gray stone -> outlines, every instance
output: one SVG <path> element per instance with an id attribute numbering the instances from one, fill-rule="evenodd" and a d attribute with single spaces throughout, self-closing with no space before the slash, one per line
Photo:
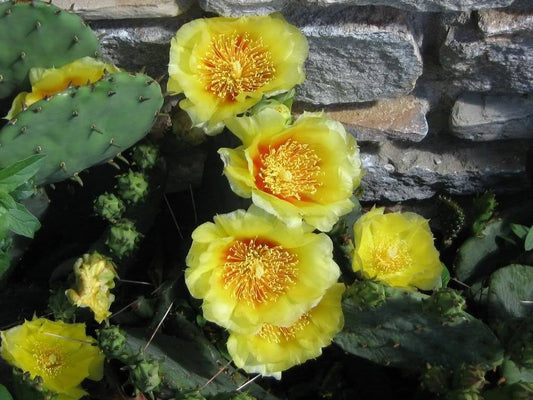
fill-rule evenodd
<path id="1" fill-rule="evenodd" d="M 284 7 L 288 5 L 291 0 L 198 0 L 200 7 L 206 11 L 216 13 L 223 16 L 228 16 L 235 17 L 247 15 L 260 15 L 269 14 L 276 11 L 281 11 Z"/>
<path id="2" fill-rule="evenodd" d="M 528 143 L 510 142 L 503 146 L 496 142 L 477 143 L 461 141 L 448 137 L 443 139 L 437 138 L 426 140 L 416 145 L 398 142 L 385 142 L 381 144 L 360 143 L 361 155 L 363 167 L 366 173 L 362 182 L 364 188 L 363 201 L 392 201 L 417 200 L 429 198 L 438 193 L 446 193 L 454 195 L 462 195 L 478 193 L 491 189 L 498 193 L 513 193 L 531 188 L 526 166 Z"/>
<path id="3" fill-rule="evenodd" d="M 410 95 L 396 99 L 380 100 L 369 104 L 351 105 L 324 109 L 325 115 L 342 123 L 349 132 L 359 141 L 401 140 L 419 142 L 425 137 L 428 131 L 428 125 L 425 116 L 428 110 L 428 103 Z"/>
<path id="4" fill-rule="evenodd" d="M 199 4 L 204 10 L 226 16 L 239 16 L 253 14 L 267 14 L 276 11 L 280 11 L 290 4 L 297 3 L 301 5 L 316 5 L 321 6 L 346 5 L 367 6 L 365 5 L 386 6 L 410 11 L 435 12 L 466 11 L 490 8 L 504 7 L 511 4 L 514 0 L 199 0 Z"/>
<path id="5" fill-rule="evenodd" d="M 323 9 L 292 9 L 287 14 L 287 19 L 299 28 L 308 39 L 309 45 L 309 56 L 305 65 L 307 77 L 303 84 L 297 88 L 297 100 L 309 103 L 325 105 L 329 104 L 374 101 L 378 99 L 398 97 L 408 94 L 414 87 L 416 81 L 422 72 L 422 60 L 416 43 L 401 13 L 385 8 L 361 7 L 330 7 Z"/>
<path id="6" fill-rule="evenodd" d="M 452 110 L 450 125 L 452 132 L 458 137 L 465 139 L 483 141 L 488 140 L 517 139 L 521 138 L 528 139 L 533 139 L 533 98 L 516 95 L 496 95 L 468 94 L 460 97 L 456 102 Z"/>
<path id="7" fill-rule="evenodd" d="M 489 8 L 505 7 L 513 3 L 514 0 L 307 0 L 307 3 L 312 3 L 322 5 L 340 4 L 351 5 L 372 5 L 387 6 L 411 11 L 434 12 L 459 11 L 465 11 Z"/>
<path id="8" fill-rule="evenodd" d="M 478 24 L 479 27 L 486 36 L 500 35 L 505 34 L 512 34 L 522 32 L 533 32 L 533 10 L 527 10 L 519 8 L 509 8 L 511 9 L 493 10 L 483 10 L 479 11 Z"/>
<path id="9" fill-rule="evenodd" d="M 440 62 L 443 68 L 453 76 L 458 84 L 470 91 L 478 91 L 483 92 L 487 91 L 528 93 L 533 91 L 533 35 L 520 34 L 507 36 L 499 36 L 483 37 L 479 31 L 465 27 L 452 27 L 440 51 Z"/>

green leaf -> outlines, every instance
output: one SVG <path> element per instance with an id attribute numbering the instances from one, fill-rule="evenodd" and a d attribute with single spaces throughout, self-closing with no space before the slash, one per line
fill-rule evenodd
<path id="1" fill-rule="evenodd" d="M 8 210 L 0 204 L 0 241 L 4 239 L 9 229 L 8 223 L 9 225 L 8 216 Z"/>
<path id="2" fill-rule="evenodd" d="M 524 247 L 526 251 L 529 251 L 533 249 L 533 229 L 529 229 L 529 231 L 526 236 L 525 238 Z"/>
<path id="3" fill-rule="evenodd" d="M 13 398 L 6 388 L 1 383 L 0 385 L 0 400 L 13 400 Z"/>
<path id="4" fill-rule="evenodd" d="M 29 238 L 33 238 L 35 232 L 39 229 L 41 225 L 38 219 L 29 212 L 22 204 L 16 202 L 16 208 L 8 210 L 8 223 L 9 229 L 15 233 Z"/>
<path id="5" fill-rule="evenodd" d="M 524 303 L 524 301 L 533 301 L 533 285 L 530 284 L 533 282 L 533 266 L 525 265 L 510 265 L 496 271 L 490 276 L 488 300 L 489 304 L 489 312 L 493 318 L 511 319 L 518 318 L 526 318 L 533 315 L 533 309 L 531 304 Z"/>
<path id="6" fill-rule="evenodd" d="M 40 167 L 41 161 L 46 156 L 37 154 L 15 163 L 1 170 L 0 171 L 0 192 L 9 193 L 25 183 L 36 174 Z"/>
<path id="7" fill-rule="evenodd" d="M 510 225 L 511 229 L 516 236 L 523 240 L 531 229 L 524 225 L 511 223 Z"/>

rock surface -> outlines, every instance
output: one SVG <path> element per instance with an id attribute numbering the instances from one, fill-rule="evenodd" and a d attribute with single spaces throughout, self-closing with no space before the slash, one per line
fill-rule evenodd
<path id="1" fill-rule="evenodd" d="M 414 87 L 416 81 L 422 72 L 422 60 L 416 43 L 401 13 L 389 9 L 368 7 L 329 7 L 304 10 L 300 8 L 287 12 L 287 19 L 299 28 L 309 41 L 309 56 L 305 65 L 307 77 L 303 84 L 297 88 L 297 100 L 308 103 L 326 105 L 331 104 L 373 101 L 378 99 L 399 97 L 408 94 Z"/>
<path id="2" fill-rule="evenodd" d="M 360 144 L 363 167 L 366 173 L 362 182 L 364 188 L 363 201 L 399 201 L 430 198 L 437 193 L 446 193 L 454 195 L 479 193 L 492 188 L 497 193 L 504 192 L 508 193 L 521 191 L 532 188 L 526 169 L 528 145 L 519 142 L 509 143 L 504 147 L 497 143 L 472 143 L 456 141 L 450 138 L 441 138 L 425 141 L 415 146 L 413 144 L 389 142 L 378 144 Z"/>
<path id="3" fill-rule="evenodd" d="M 533 139 L 533 98 L 516 95 L 496 95 L 468 94 L 460 97 L 453 107 L 450 122 L 450 127 L 453 133 L 458 137 L 465 139 L 482 141 L 487 140 L 516 139 Z"/>
<path id="4" fill-rule="evenodd" d="M 54 0 L 53 4 L 62 8 L 68 9 L 74 4 L 73 11 L 78 14 L 83 18 L 88 20 L 111 19 L 140 18 L 174 17 L 186 11 L 193 4 L 193 0 L 100 0 L 96 1 L 92 0 Z"/>
<path id="5" fill-rule="evenodd" d="M 465 11 L 492 8 L 504 7 L 513 3 L 513 0 L 301 0 L 299 3 L 324 6 L 337 5 L 352 5 L 363 6 L 370 5 L 385 6 L 413 11 L 432 12 L 455 11 Z M 200 6 L 205 10 L 227 16 L 237 16 L 253 14 L 266 14 L 272 12 L 281 10 L 288 5 L 296 1 L 294 0 L 199 0 Z"/>
<path id="6" fill-rule="evenodd" d="M 521 32 L 533 32 L 533 1 L 532 4 L 532 10 L 528 11 L 523 9 L 486 10 L 479 10 L 478 25 L 482 32 L 487 36 L 518 33 Z"/>
<path id="7" fill-rule="evenodd" d="M 478 31 L 465 27 L 452 27 L 440 51 L 440 62 L 444 70 L 448 71 L 457 81 L 461 86 L 471 91 L 490 91 L 527 93 L 533 91 L 533 35 L 524 34 L 484 37 Z"/>
<path id="8" fill-rule="evenodd" d="M 328 108 L 324 109 L 325 114 L 329 117 L 343 123 L 347 131 L 354 135 L 358 141 L 370 141 L 401 140 L 419 142 L 425 137 L 428 131 L 428 126 L 425 115 L 428 110 L 428 104 L 412 95 L 395 99 L 381 100 L 375 102 L 348 106 L 341 108 Z"/>

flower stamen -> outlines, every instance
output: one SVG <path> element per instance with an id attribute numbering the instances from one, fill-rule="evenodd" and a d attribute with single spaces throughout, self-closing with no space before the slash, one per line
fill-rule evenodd
<path id="1" fill-rule="evenodd" d="M 244 240 L 235 240 L 227 252 L 222 279 L 224 288 L 230 290 L 233 297 L 245 302 L 254 307 L 264 302 L 275 302 L 279 296 L 285 293 L 296 282 L 298 270 L 297 265 L 299 261 L 297 256 L 278 245 L 255 239 L 248 239 Z"/>
<path id="2" fill-rule="evenodd" d="M 401 240 L 393 241 L 389 242 L 380 242 L 373 248 L 371 257 L 372 261 L 372 267 L 378 271 L 385 273 L 394 273 L 409 268 L 412 262 L 411 256 L 410 256 L 405 242 Z"/>
<path id="3" fill-rule="evenodd" d="M 65 360 L 63 355 L 59 348 L 55 347 L 38 347 L 33 354 L 37 364 L 37 367 L 40 371 L 40 375 L 45 374 L 49 376 L 55 377 L 60 373 L 61 369 L 65 367 Z"/>
<path id="4" fill-rule="evenodd" d="M 308 325 L 310 321 L 310 317 L 308 313 L 304 313 L 297 322 L 289 327 L 282 327 L 269 324 L 264 324 L 258 334 L 262 338 L 267 341 L 271 343 L 280 343 L 289 341 L 295 338 L 296 334 L 302 330 Z"/>
<path id="5" fill-rule="evenodd" d="M 259 171 L 256 177 L 256 183 L 259 188 L 280 198 L 287 200 L 291 199 L 302 200 L 302 198 L 315 194 L 320 186 L 323 184 L 320 179 L 324 174 L 320 167 L 321 159 L 312 148 L 308 144 L 295 142 L 293 139 L 289 139 L 277 147 L 269 146 L 265 152 L 261 152 L 259 159 Z"/>
<path id="6" fill-rule="evenodd" d="M 243 34 L 235 32 L 231 34 L 220 34 L 213 38 L 206 56 L 202 58 L 199 68 L 205 83 L 205 90 L 229 102 L 234 101 L 242 92 L 253 92 L 265 85 L 273 79 L 276 70 L 273 63 L 271 53 L 264 45 L 262 39 L 253 40 L 248 33 Z"/>

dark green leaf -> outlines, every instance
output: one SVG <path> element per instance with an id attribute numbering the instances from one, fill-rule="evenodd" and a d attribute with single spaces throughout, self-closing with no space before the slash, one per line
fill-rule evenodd
<path id="1" fill-rule="evenodd" d="M 516 236 L 523 240 L 531 229 L 524 225 L 511 223 L 510 225 L 511 229 Z"/>
<path id="2" fill-rule="evenodd" d="M 529 231 L 525 238 L 524 247 L 526 251 L 529 251 L 533 249 L 533 229 L 529 229 Z"/>
<path id="3" fill-rule="evenodd" d="M 20 203 L 16 203 L 16 208 L 8 210 L 8 221 L 9 229 L 15 233 L 29 238 L 33 238 L 35 231 L 39 229 L 41 225 L 38 219 L 34 216 Z"/>
<path id="4" fill-rule="evenodd" d="M 0 400 L 13 400 L 13 398 L 6 388 L 2 385 L 0 383 Z"/>
<path id="5" fill-rule="evenodd" d="M 26 182 L 37 173 L 40 167 L 41 161 L 45 156 L 43 155 L 34 155 L 27 158 L 0 170 L 0 192 L 9 193 Z"/>

